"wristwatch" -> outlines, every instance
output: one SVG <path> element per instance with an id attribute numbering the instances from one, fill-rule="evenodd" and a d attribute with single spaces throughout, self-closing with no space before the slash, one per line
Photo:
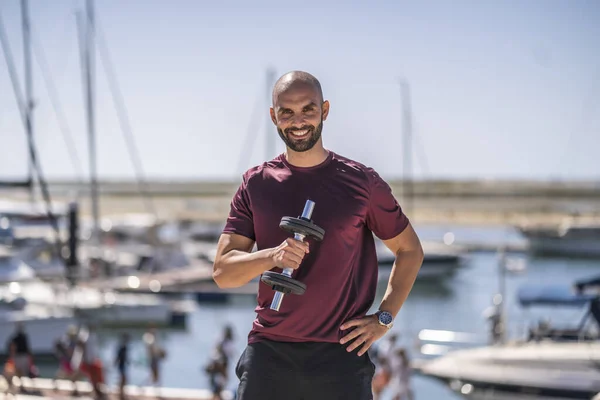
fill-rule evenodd
<path id="1" fill-rule="evenodd" d="M 393 325 L 393 317 L 389 312 L 379 310 L 381 311 L 377 311 L 375 315 L 377 315 L 379 324 L 391 329 Z"/>

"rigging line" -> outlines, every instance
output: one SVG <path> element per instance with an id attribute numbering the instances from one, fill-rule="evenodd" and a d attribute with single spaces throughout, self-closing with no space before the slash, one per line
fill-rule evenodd
<path id="1" fill-rule="evenodd" d="M 33 45 L 34 55 L 42 73 L 43 80 L 58 122 L 72 165 L 78 176 L 79 185 L 83 183 L 83 167 L 74 143 L 72 132 L 68 124 L 59 99 L 56 88 L 53 83 L 53 80 L 49 71 L 48 63 L 43 50 L 43 46 L 39 43 L 36 35 L 32 35 L 33 39 L 32 41 Z"/>
<path id="2" fill-rule="evenodd" d="M 72 48 L 67 45 L 65 53 L 61 58 L 61 64 L 56 68 L 49 68 L 50 64 L 47 62 L 49 59 L 43 54 L 46 61 L 47 68 L 49 71 L 53 71 L 53 74 L 49 75 L 53 78 L 52 81 L 56 83 L 53 85 L 56 89 L 58 81 L 59 83 L 65 75 L 69 75 L 68 67 L 72 53 Z M 61 37 L 63 37 L 62 42 L 65 42 L 67 38 L 71 38 L 73 35 L 69 30 L 73 28 L 70 25 L 71 15 L 67 15 L 63 24 L 64 28 Z M 31 35 L 32 51 L 34 51 L 33 46 L 35 46 L 35 34 L 38 33 L 37 45 L 44 49 L 43 41 L 39 39 L 44 37 L 38 30 L 36 33 L 36 28 L 33 24 L 31 27 Z M 55 115 L 50 116 L 51 112 L 43 115 L 45 123 L 39 124 L 39 126 L 46 126 L 47 123 L 46 118 L 55 117 Z M 38 62 L 37 61 L 39 67 L 39 60 Z"/>
<path id="3" fill-rule="evenodd" d="M 122 93 L 120 91 L 113 65 L 111 61 L 110 54 L 100 25 L 96 16 L 95 29 L 92 33 L 96 37 L 101 61 L 104 67 L 104 69 L 115 104 L 115 108 L 121 128 L 135 172 L 136 178 L 140 191 L 144 192 L 146 196 L 143 196 L 147 209 L 158 218 L 158 216 L 143 170 L 138 148 L 135 142 Z"/>
<path id="4" fill-rule="evenodd" d="M 37 176 L 45 203 L 46 211 L 55 235 L 55 242 L 59 256 L 64 263 L 65 260 L 62 254 L 62 244 L 60 236 L 60 232 L 56 218 L 52 210 L 52 204 L 50 194 L 40 166 L 31 130 L 27 130 L 28 148 L 31 162 L 33 167 L 33 171 Z M 3 50 L 15 97 L 24 124 L 30 124 L 29 120 L 30 116 L 26 110 L 24 99 L 18 84 L 18 78 L 15 67 L 9 42 L 6 34 L 1 11 L 0 13 L 0 44 Z"/>
<path id="5" fill-rule="evenodd" d="M 82 103 L 86 98 L 86 83 L 86 77 L 85 70 L 87 67 L 87 61 L 85 55 L 87 50 L 86 43 L 85 34 L 86 36 L 84 16 L 81 10 L 77 10 L 73 13 L 75 14 L 77 37 L 78 43 L 80 68 L 82 88 Z"/>

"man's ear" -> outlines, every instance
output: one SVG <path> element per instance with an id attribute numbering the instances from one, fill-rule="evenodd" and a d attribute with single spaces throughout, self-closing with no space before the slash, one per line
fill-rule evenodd
<path id="1" fill-rule="evenodd" d="M 270 113 L 271 119 L 273 123 L 273 124 L 277 125 L 277 122 L 275 112 L 273 108 L 274 107 L 270 107 Z"/>
<path id="2" fill-rule="evenodd" d="M 328 100 L 326 100 L 323 102 L 322 109 L 322 119 L 325 120 L 326 120 L 329 113 L 330 108 L 330 104 Z"/>

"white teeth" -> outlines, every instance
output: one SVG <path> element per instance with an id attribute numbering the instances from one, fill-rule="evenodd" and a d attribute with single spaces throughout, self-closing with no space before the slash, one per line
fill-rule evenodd
<path id="1" fill-rule="evenodd" d="M 294 136 L 303 136 L 309 131 L 307 130 L 304 130 L 300 131 L 296 131 L 290 133 Z"/>

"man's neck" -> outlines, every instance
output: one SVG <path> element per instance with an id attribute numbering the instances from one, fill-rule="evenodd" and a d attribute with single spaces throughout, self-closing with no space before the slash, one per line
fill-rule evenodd
<path id="1" fill-rule="evenodd" d="M 286 150 L 285 156 L 288 162 L 292 165 L 305 168 L 310 167 L 316 166 L 324 162 L 327 158 L 330 152 L 322 147 L 319 148 L 314 148 L 308 151 L 304 152 L 296 152 L 289 149 Z"/>

